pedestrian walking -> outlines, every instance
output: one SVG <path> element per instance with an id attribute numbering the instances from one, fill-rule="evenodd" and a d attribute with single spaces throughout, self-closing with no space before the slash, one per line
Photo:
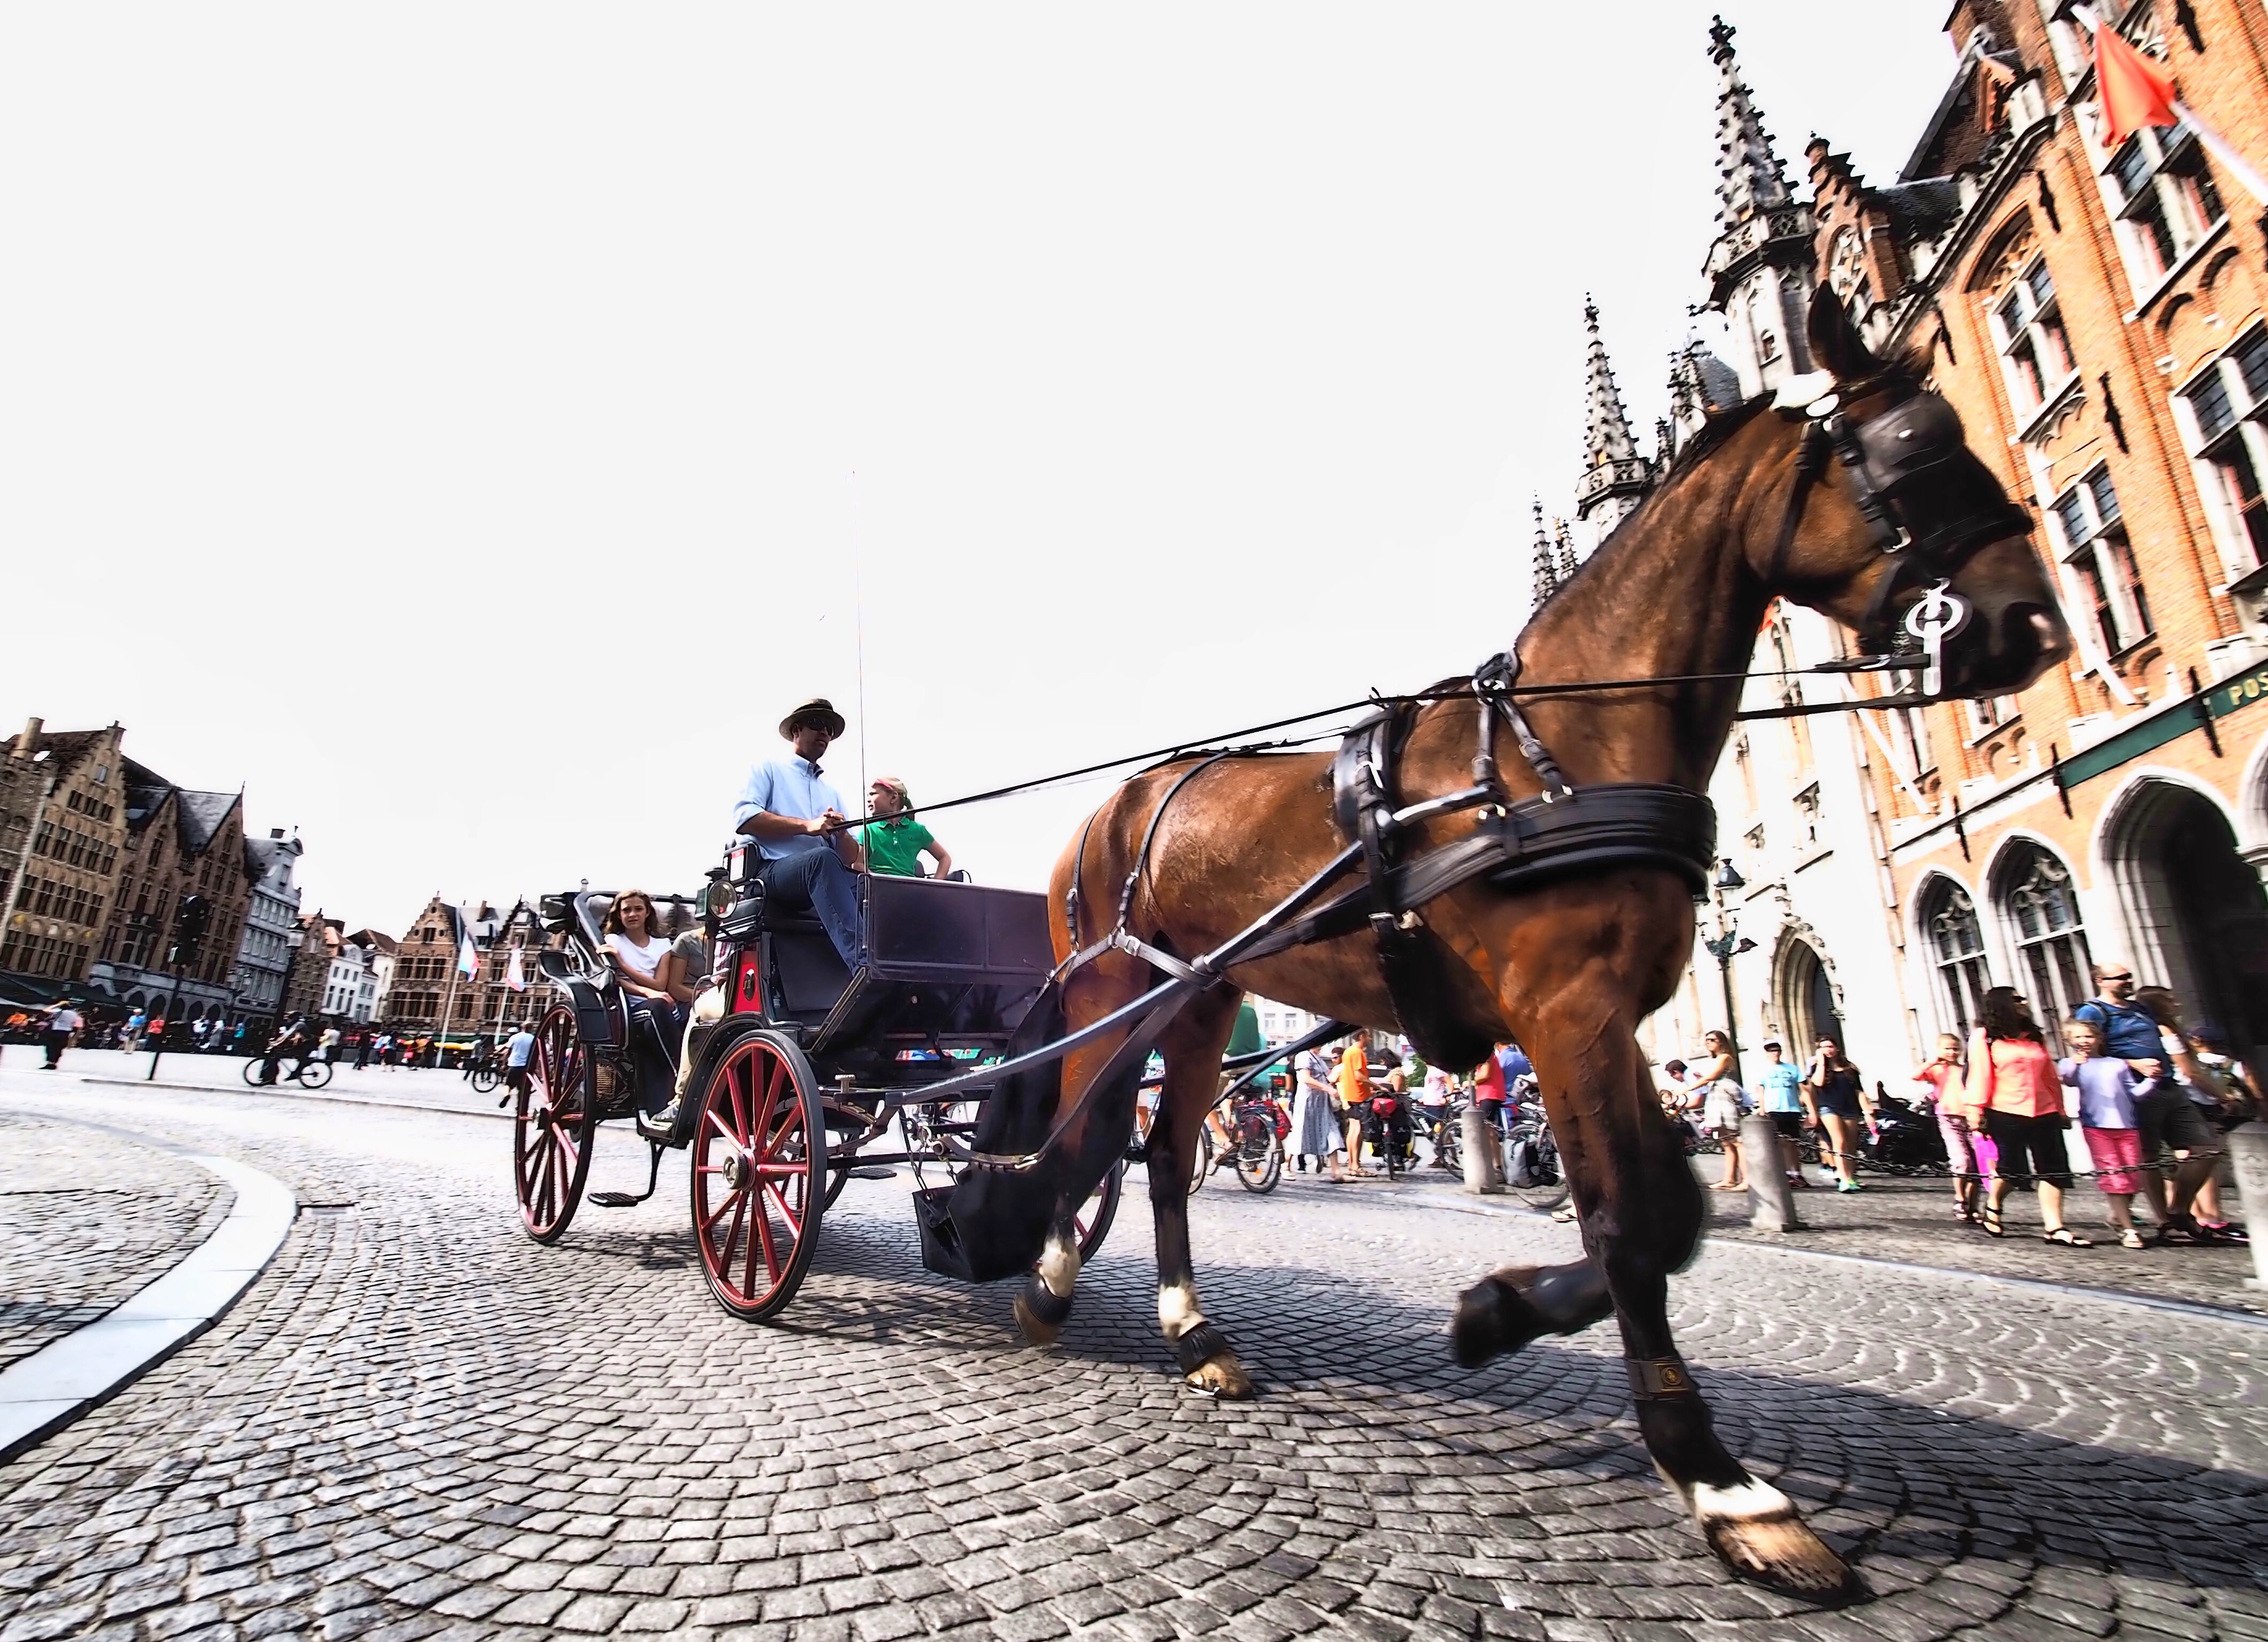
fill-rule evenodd
<path id="1" fill-rule="evenodd" d="M 2073 1184 L 2064 1133 L 2068 1125 L 2061 1077 L 2025 999 L 2012 987 L 1999 986 L 1986 991 L 1970 1047 L 1969 1103 L 1984 1112 L 1986 1127 L 1999 1151 L 1982 1215 L 1983 1228 L 1994 1238 L 2005 1236 L 2003 1211 L 2009 1187 L 2028 1177 L 2036 1188 L 2043 1223 L 2043 1241 L 2065 1248 L 2090 1248 L 2090 1241 L 2070 1231 L 2064 1221 L 2064 1195 Z"/>
<path id="2" fill-rule="evenodd" d="M 138 1007 L 131 1011 L 125 1023 L 125 1040 L 122 1046 L 129 1050 L 138 1049 L 142 1034 L 146 1027 L 148 1017 L 144 1010 Z"/>
<path id="3" fill-rule="evenodd" d="M 2147 1110 L 2169 1126 L 2168 1145 L 2173 1149 L 2176 1169 L 2161 1237 L 2205 1244 L 2239 1241 L 2226 1231 L 2228 1222 L 2220 1203 L 2215 1176 L 2222 1149 L 2220 1119 L 2227 1103 L 2227 1085 L 2195 1057 L 2183 1031 L 2178 1004 L 2169 989 L 2152 986 L 2137 990 L 2134 1001 L 2159 1028 L 2161 1053 L 2166 1070 L 2158 1081 L 2169 1096 L 2161 1102 L 2153 1101 Z M 2195 1183 L 2183 1203 L 2181 1187 L 2193 1177 Z M 2145 1151 L 2152 1149 L 2146 1134 Z"/>
<path id="4" fill-rule="evenodd" d="M 1309 1158 L 1315 1160 L 1318 1175 L 1328 1168 L 1329 1179 L 1337 1184 L 1345 1178 L 1339 1161 L 1345 1145 L 1333 1111 L 1334 1089 L 1329 1064 L 1321 1051 L 1310 1050 L 1301 1055 L 1294 1070 L 1294 1089 L 1292 1115 L 1293 1145 L 1300 1171 L 1305 1173 Z"/>
<path id="5" fill-rule="evenodd" d="M 355 1068 L 358 1071 L 367 1067 L 372 1053 L 372 1035 L 366 1030 L 357 1034 Z"/>
<path id="6" fill-rule="evenodd" d="M 1808 1122 L 1800 1073 L 1785 1059 L 1784 1046 L 1776 1040 L 1767 1040 L 1762 1047 L 1767 1061 L 1757 1075 L 1757 1089 L 1762 1111 L 1771 1118 L 1776 1131 L 1786 1175 L 1790 1184 L 1801 1190 L 1810 1185 L 1801 1168 L 1800 1139 Z"/>
<path id="7" fill-rule="evenodd" d="M 63 1052 L 84 1024 L 82 1017 L 68 1001 L 55 1006 L 48 1015 L 43 1037 L 44 1070 L 54 1070 L 59 1067 Z"/>
<path id="8" fill-rule="evenodd" d="M 1803 1079 L 1809 1112 L 1825 1138 L 1822 1161 L 1836 1169 L 1837 1191 L 1853 1193 L 1861 1190 L 1855 1169 L 1862 1126 L 1871 1128 L 1874 1116 L 1859 1069 L 1844 1054 L 1840 1042 L 1830 1034 L 1817 1039 L 1814 1056 Z"/>
<path id="9" fill-rule="evenodd" d="M 515 1027 L 505 1045 L 506 1068 L 505 1079 L 508 1089 L 517 1093 L 526 1090 L 529 1087 L 527 1068 L 536 1040 L 529 1026 L 523 1022 Z"/>
<path id="10" fill-rule="evenodd" d="M 1914 1082 L 1925 1086 L 1947 1155 L 1956 1205 L 1956 1219 L 1972 1223 L 1977 1220 L 1985 1172 L 1976 1149 L 1981 1136 L 1981 1116 L 1969 1105 L 1960 1038 L 1953 1033 L 1939 1034 L 1933 1057 L 1912 1074 Z"/>
<path id="11" fill-rule="evenodd" d="M 2091 1023 L 2074 1015 L 2066 1024 L 2065 1037 L 2072 1054 L 2058 1065 L 2062 1082 L 2077 1091 L 2082 1134 L 2094 1166 L 2096 1186 L 2104 1198 L 2110 1223 L 2124 1248 L 2139 1250 L 2146 1243 L 2132 1221 L 2132 1206 L 2141 1183 L 2141 1139 L 2136 1111 L 2136 1092 L 2141 1081 L 2124 1059 L 2104 1053 L 2102 1035 Z"/>

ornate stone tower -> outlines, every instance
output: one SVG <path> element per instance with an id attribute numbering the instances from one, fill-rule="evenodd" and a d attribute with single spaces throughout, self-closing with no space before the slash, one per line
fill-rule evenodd
<path id="1" fill-rule="evenodd" d="M 1711 284 L 1707 306 L 1725 315 L 1734 370 L 1743 395 L 1756 395 L 1811 367 L 1802 324 L 1815 281 L 1814 216 L 1808 207 L 1794 199 L 1737 66 L 1733 43 L 1734 30 L 1719 17 L 1712 20 L 1711 55 L 1719 72 L 1719 232 L 1711 247 L 1704 270 Z"/>
<path id="2" fill-rule="evenodd" d="M 1541 501 L 1539 496 L 1533 503 L 1535 533 L 1531 548 L 1532 589 L 1532 610 L 1540 609 L 1556 590 L 1559 580 L 1551 542 L 1547 533 Z"/>
<path id="3" fill-rule="evenodd" d="M 1587 299 L 1585 312 L 1587 342 L 1586 392 L 1586 440 L 1584 469 L 1575 491 L 1577 518 L 1594 526 L 1595 541 L 1602 539 L 1645 500 L 1655 480 L 1653 464 L 1639 452 L 1601 338 L 1596 304 Z"/>

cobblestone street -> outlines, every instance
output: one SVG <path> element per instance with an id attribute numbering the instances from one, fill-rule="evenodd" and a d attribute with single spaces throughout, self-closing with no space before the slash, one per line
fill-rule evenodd
<path id="1" fill-rule="evenodd" d="M 227 1191 L 115 1131 L 238 1159 L 283 1178 L 304 1206 L 284 1252 L 210 1332 L 0 1472 L 0 1642 L 59 1637 L 491 1637 L 620 1631 L 722 1637 L 1405 1636 L 1874 1638 L 2267 1637 L 2268 1422 L 2257 1320 L 1905 1269 L 1826 1262 L 1720 1236 L 1673 1289 L 1677 1326 L 1734 1446 L 1858 1562 L 1873 1597 L 1828 1614 L 1733 1582 L 1671 1503 L 1636 1442 L 1612 1330 L 1548 1344 L 1474 1374 L 1450 1364 L 1440 1332 L 1457 1289 L 1514 1257 L 1566 1258 L 1575 1234 L 1532 1214 L 1476 1212 L 1438 1186 L 1322 1187 L 1295 1176 L 1265 1199 L 1216 1179 L 1192 1211 L 1204 1298 L 1263 1386 L 1253 1404 L 1209 1403 L 1180 1390 L 1159 1343 L 1139 1175 L 1057 1350 L 1019 1346 L 1005 1286 L 969 1290 L 920 1269 L 904 1181 L 854 1181 L 827 1225 L 814 1273 L 777 1327 L 734 1323 L 707 1300 L 687 1228 L 682 1158 L 644 1206 L 585 1214 L 554 1249 L 520 1235 L 509 1195 L 508 1126 L 452 1091 L 453 1111 L 44 1078 L 12 1052 L 0 1073 L 7 1192 L 64 1183 L 84 1148 L 131 1147 L 130 1208 L 59 1223 L 56 1259 L 138 1265 L 225 1207 Z M 591 1184 L 636 1191 L 644 1148 L 610 1133 Z M 2033 1240 L 2025 1271 L 2117 1287 L 2099 1272 L 2049 1265 Z M 399 1074 L 386 1097 L 414 1105 L 435 1074 Z M 4 1265 L 11 1305 L 26 1294 L 20 1240 Z M 119 1294 L 70 1276 L 76 1304 Z"/>

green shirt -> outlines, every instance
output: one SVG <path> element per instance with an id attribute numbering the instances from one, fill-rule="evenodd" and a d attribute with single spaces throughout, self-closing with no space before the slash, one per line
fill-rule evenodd
<path id="1" fill-rule="evenodd" d="M 899 816 L 858 828 L 858 838 L 865 852 L 869 870 L 880 874 L 917 877 L 924 876 L 917 856 L 924 848 L 935 849 L 935 839 L 926 827 L 911 817 Z"/>

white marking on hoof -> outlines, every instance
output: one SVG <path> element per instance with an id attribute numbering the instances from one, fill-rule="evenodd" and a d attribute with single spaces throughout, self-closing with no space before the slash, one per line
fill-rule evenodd
<path id="1" fill-rule="evenodd" d="M 1060 1298 L 1071 1294 L 1081 1267 L 1080 1257 L 1075 1244 L 1063 1240 L 1059 1234 L 1050 1234 L 1037 1265 L 1037 1274 L 1049 1292 Z"/>
<path id="2" fill-rule="evenodd" d="M 1744 1521 L 1796 1514 L 1792 1501 L 1778 1489 L 1753 1479 L 1726 1489 L 1705 1484 L 1695 1484 L 1687 1493 L 1687 1504 L 1697 1518 L 1705 1521 Z"/>
<path id="3" fill-rule="evenodd" d="M 1161 1330 L 1168 1340 L 1176 1339 L 1205 1320 L 1193 1285 L 1177 1283 L 1161 1287 L 1159 1292 L 1158 1308 Z"/>

